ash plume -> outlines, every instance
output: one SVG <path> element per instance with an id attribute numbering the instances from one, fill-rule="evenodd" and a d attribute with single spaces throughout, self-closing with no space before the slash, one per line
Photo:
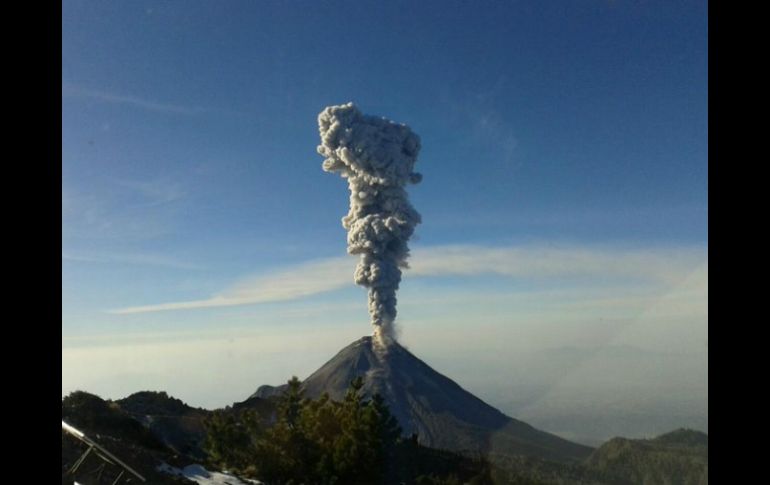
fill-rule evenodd
<path id="1" fill-rule="evenodd" d="M 415 184 L 421 182 L 422 176 L 413 170 L 420 148 L 420 138 L 406 126 L 380 117 L 364 115 L 352 103 L 327 107 L 318 116 L 321 143 L 318 147 L 318 153 L 325 157 L 323 171 L 338 173 L 348 181 L 350 192 L 350 210 L 341 222 L 347 232 L 347 252 L 361 255 L 354 274 L 354 282 L 368 289 L 369 310 L 377 339 L 384 344 L 394 339 L 394 321 L 396 317 L 396 294 L 409 254 L 407 242 L 422 218 L 409 202 L 405 186 L 410 183 Z"/>

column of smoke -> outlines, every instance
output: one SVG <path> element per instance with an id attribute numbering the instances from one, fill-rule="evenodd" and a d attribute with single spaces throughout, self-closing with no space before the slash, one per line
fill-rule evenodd
<path id="1" fill-rule="evenodd" d="M 350 192 L 350 211 L 341 221 L 347 232 L 347 253 L 360 255 L 354 278 L 357 284 L 368 288 L 369 311 L 374 329 L 375 341 L 385 347 L 394 337 L 394 321 L 396 317 L 396 294 L 401 278 L 401 270 L 407 267 L 408 249 L 407 242 L 422 219 L 410 203 L 404 186 L 409 183 L 420 183 L 422 176 L 413 170 L 420 148 L 420 138 L 406 126 L 381 118 L 362 114 L 352 103 L 327 107 L 318 116 L 321 142 L 317 152 L 325 157 L 323 170 L 338 173 L 348 180 Z"/>

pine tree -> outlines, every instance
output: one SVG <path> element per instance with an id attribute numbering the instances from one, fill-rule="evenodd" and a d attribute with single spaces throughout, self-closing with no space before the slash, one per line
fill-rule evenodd
<path id="1" fill-rule="evenodd" d="M 204 444 L 204 449 L 212 462 L 223 468 L 232 469 L 241 469 L 249 465 L 252 461 L 252 454 L 256 440 L 263 434 L 258 414 L 251 410 L 246 410 L 237 415 L 226 409 L 225 411 L 215 411 L 206 421 L 207 434 Z"/>

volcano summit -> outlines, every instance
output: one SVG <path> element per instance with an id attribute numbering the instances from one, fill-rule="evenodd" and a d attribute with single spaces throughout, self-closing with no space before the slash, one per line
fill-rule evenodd
<path id="1" fill-rule="evenodd" d="M 384 398 L 406 435 L 416 433 L 420 442 L 426 446 L 462 452 L 511 455 L 526 455 L 563 462 L 578 461 L 588 456 L 593 449 L 536 429 L 525 423 L 509 417 L 462 388 L 452 380 L 436 371 L 393 340 L 384 350 L 368 335 L 356 341 L 341 350 L 329 361 L 302 382 L 306 397 L 316 398 L 325 392 L 333 399 L 342 400 L 351 381 L 359 376 L 364 378 L 364 392 L 368 395 L 379 394 Z M 251 396 L 265 398 L 281 392 L 285 387 L 262 386 Z"/>

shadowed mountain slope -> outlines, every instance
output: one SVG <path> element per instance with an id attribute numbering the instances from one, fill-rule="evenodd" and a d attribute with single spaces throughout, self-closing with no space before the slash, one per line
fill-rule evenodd
<path id="1" fill-rule="evenodd" d="M 536 429 L 526 423 L 510 418 L 467 391 L 450 379 L 434 370 L 395 341 L 384 350 L 376 348 L 371 337 L 363 337 L 343 349 L 328 362 L 302 382 L 307 397 L 316 397 L 326 392 L 335 400 L 342 400 L 351 380 L 361 375 L 365 380 L 364 392 L 369 395 L 377 393 L 383 396 L 406 434 L 416 433 L 421 443 L 428 447 L 475 453 L 517 454 L 534 456 L 563 462 L 582 460 L 590 454 L 592 449 Z M 281 392 L 283 387 L 261 386 L 252 397 L 266 398 Z"/>

